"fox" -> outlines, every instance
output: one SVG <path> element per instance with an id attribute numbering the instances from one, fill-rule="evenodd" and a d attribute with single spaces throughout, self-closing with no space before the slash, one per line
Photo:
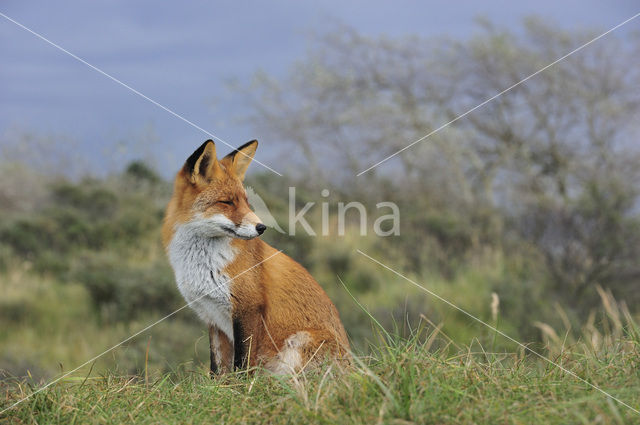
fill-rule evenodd
<path id="1" fill-rule="evenodd" d="M 256 153 L 258 142 L 253 140 L 239 147 L 221 159 L 217 159 L 215 143 L 208 139 L 188 158 L 175 177 L 172 197 L 167 206 L 162 228 L 162 240 L 175 276 L 177 287 L 188 304 L 209 328 L 210 374 L 214 376 L 241 369 L 261 367 L 277 375 L 295 374 L 307 367 L 313 367 L 327 360 L 349 363 L 350 351 L 348 338 L 336 308 L 320 285 L 302 265 L 258 238 L 267 228 L 251 209 L 243 183 L 246 172 Z"/>

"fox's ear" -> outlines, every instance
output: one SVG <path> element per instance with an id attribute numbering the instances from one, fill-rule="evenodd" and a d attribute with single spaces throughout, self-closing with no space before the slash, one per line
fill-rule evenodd
<path id="1" fill-rule="evenodd" d="M 216 155 L 216 150 L 214 142 L 211 140 L 207 140 L 188 158 L 183 168 L 186 176 L 192 183 L 203 182 L 207 182 L 220 172 L 219 166 Z"/>
<path id="2" fill-rule="evenodd" d="M 221 160 L 222 164 L 229 168 L 240 180 L 243 180 L 248 167 L 253 159 L 258 145 L 258 140 L 253 140 L 243 145 L 226 156 Z"/>

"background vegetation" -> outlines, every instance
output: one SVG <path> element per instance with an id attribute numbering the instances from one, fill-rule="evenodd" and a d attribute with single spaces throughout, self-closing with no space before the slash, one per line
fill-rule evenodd
<path id="1" fill-rule="evenodd" d="M 376 202 L 393 201 L 401 208 L 400 237 L 360 236 L 356 216 L 352 216 L 345 236 L 337 236 L 336 209 L 331 207 L 331 235 L 310 237 L 299 229 L 295 237 L 267 231 L 265 239 L 308 267 L 336 303 L 356 351 L 367 358 L 343 380 L 330 380 L 322 408 L 312 397 L 323 397 L 321 375 L 303 384 L 269 381 L 256 391 L 274 417 L 281 413 L 277 400 L 287 400 L 292 418 L 371 423 L 377 416 L 412 421 L 495 421 L 519 411 L 521 421 L 569 414 L 575 422 L 601 417 L 620 422 L 632 412 L 591 391 L 552 367 L 529 357 L 518 347 L 359 255 L 356 248 L 381 260 L 450 301 L 584 376 L 631 400 L 638 385 L 638 337 L 633 322 L 640 312 L 640 174 L 638 145 L 640 106 L 640 40 L 610 37 L 565 60 L 377 168 L 355 178 L 359 172 L 551 62 L 596 34 L 556 32 L 537 20 L 528 20 L 517 34 L 483 23 L 479 34 L 467 41 L 369 38 L 342 26 L 319 38 L 316 47 L 282 79 L 257 72 L 252 82 L 234 88 L 247 101 L 248 119 L 262 139 L 277 140 L 287 158 L 285 179 L 255 168 L 247 183 L 263 198 L 282 227 L 287 228 L 289 185 L 297 187 L 298 203 L 361 201 L 374 213 Z M 183 305 L 160 242 L 161 219 L 172 188 L 168 177 L 141 160 L 108 174 L 53 167 L 47 139 L 24 137 L 3 140 L 0 188 L 0 368 L 6 377 L 24 377 L 34 385 L 72 368 Z M 243 419 L 222 408 L 238 397 L 247 399 L 264 380 L 240 374 L 220 384 L 201 379 L 208 361 L 206 331 L 191 311 L 185 310 L 97 361 L 92 370 L 107 377 L 85 386 L 49 390 L 19 410 L 22 420 L 82 419 L 96 395 L 122 392 L 137 403 L 159 398 L 165 406 L 175 406 L 176 398 L 217 399 L 220 418 Z M 394 337 L 381 339 L 366 313 L 355 305 L 336 276 Z M 331 413 L 356 406 L 354 388 L 360 388 L 369 404 L 347 418 Z M 29 390 L 6 379 L 6 403 Z M 103 420 L 127 420 L 98 403 Z M 315 229 L 321 228 L 319 206 L 307 216 Z M 19 145 L 28 146 L 26 157 L 12 154 Z M 146 383 L 120 376 L 152 376 Z M 329 199 L 319 196 L 323 188 L 331 189 Z M 153 403 L 140 408 L 152 414 Z M 182 409 L 169 408 L 179 419 Z M 213 407 L 205 403 L 201 415 Z"/>

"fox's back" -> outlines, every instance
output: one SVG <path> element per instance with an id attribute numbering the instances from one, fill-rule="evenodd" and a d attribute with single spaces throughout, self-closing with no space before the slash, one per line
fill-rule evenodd
<path id="1" fill-rule="evenodd" d="M 273 339 L 277 342 L 286 338 L 289 334 L 297 329 L 324 329 L 335 335 L 338 341 L 348 348 L 348 340 L 337 310 L 322 288 L 303 266 L 282 252 L 278 251 L 259 238 L 248 241 L 233 240 L 232 245 L 248 255 L 239 256 L 226 269 L 230 276 L 236 276 L 255 264 L 268 258 L 264 263 L 234 280 L 231 286 L 232 301 L 238 314 L 247 309 L 263 308 L 266 325 L 271 331 Z"/>

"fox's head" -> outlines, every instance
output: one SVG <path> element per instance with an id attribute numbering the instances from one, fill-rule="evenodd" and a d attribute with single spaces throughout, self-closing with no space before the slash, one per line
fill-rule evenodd
<path id="1" fill-rule="evenodd" d="M 266 227 L 250 208 L 245 190 L 242 183 L 247 169 L 255 154 L 258 142 L 254 140 L 243 145 L 220 160 L 217 159 L 215 145 L 212 140 L 207 140 L 187 159 L 183 167 L 177 175 L 174 186 L 174 194 L 168 208 L 164 227 L 170 227 L 172 232 L 177 224 L 187 224 L 196 232 L 205 237 L 216 237 L 225 236 L 244 239 L 252 239 L 263 233 Z M 165 233 L 165 242 L 172 237 Z"/>

